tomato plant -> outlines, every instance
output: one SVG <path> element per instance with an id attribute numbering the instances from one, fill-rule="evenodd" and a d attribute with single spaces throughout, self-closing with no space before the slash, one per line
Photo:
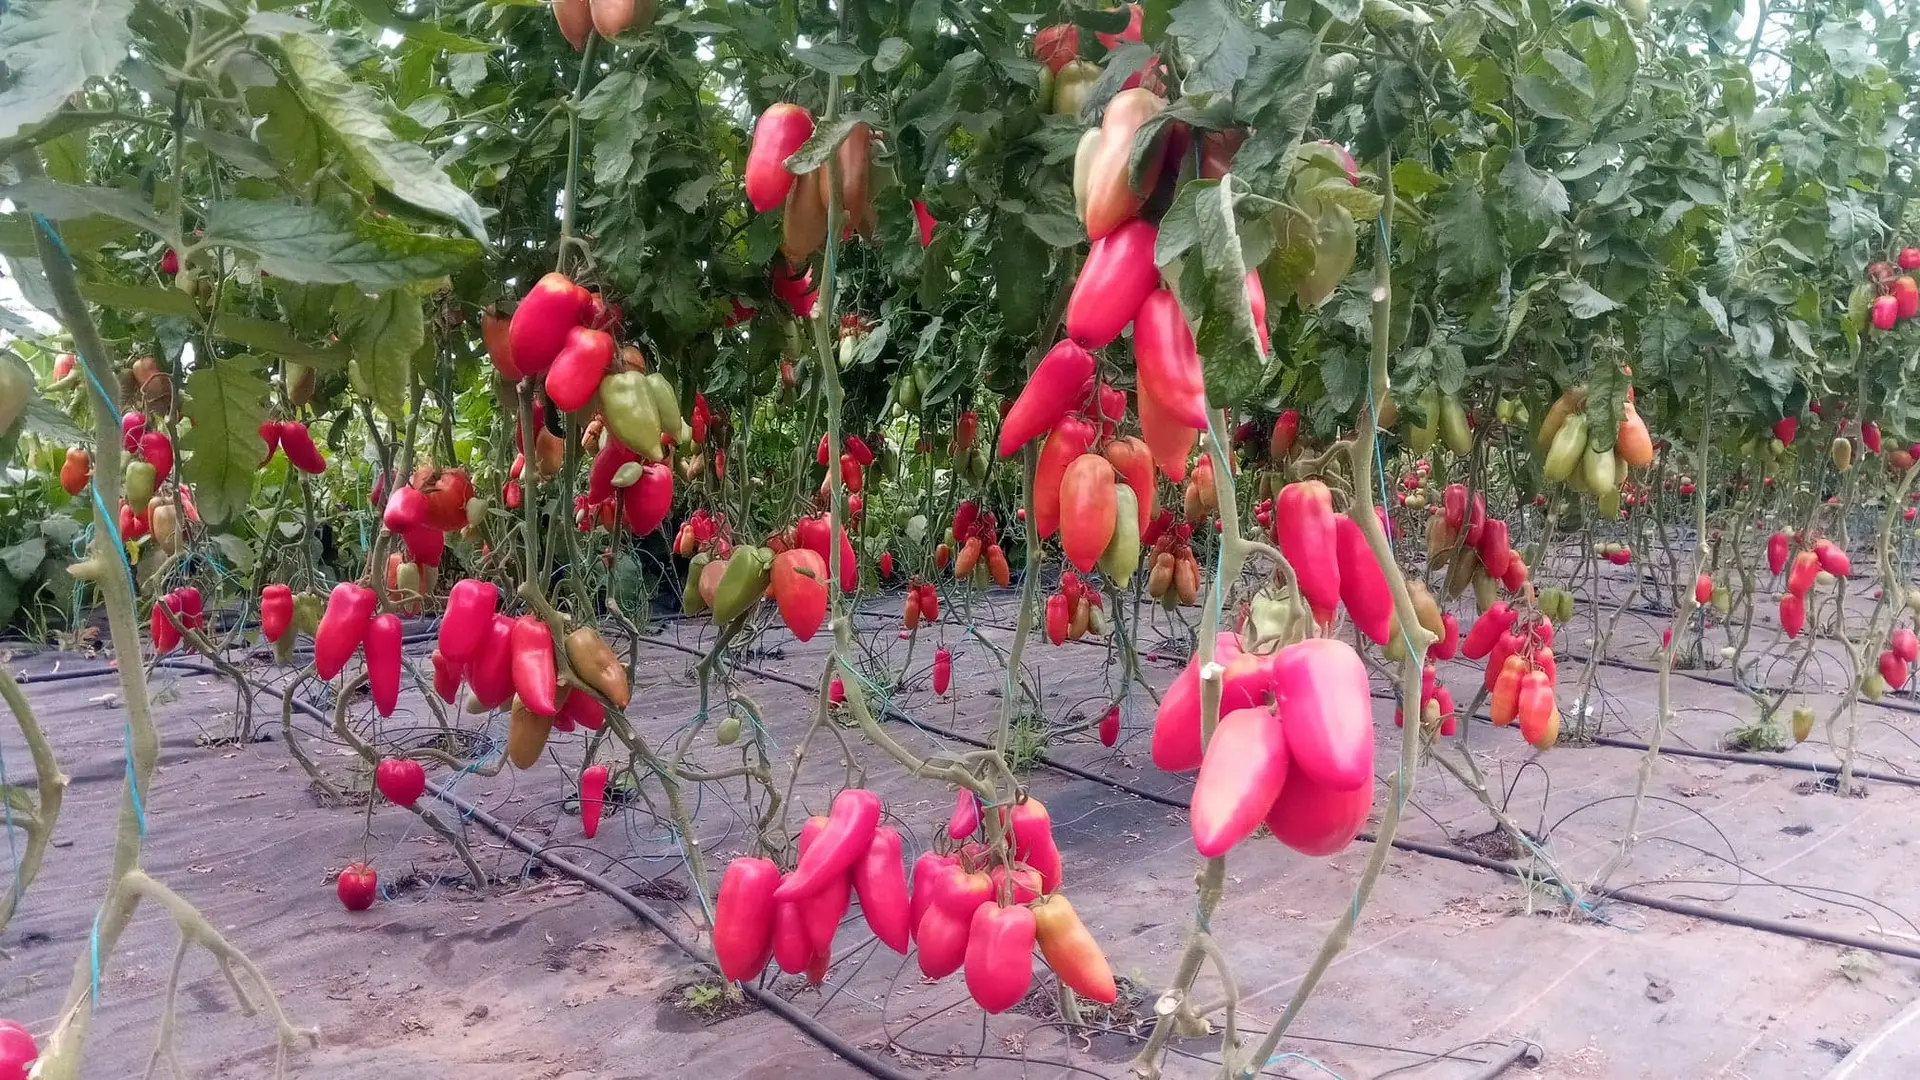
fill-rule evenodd
<path id="1" fill-rule="evenodd" d="M 1192 1028 L 1201 971 L 1235 984 L 1211 938 L 1233 851 L 1260 827 L 1307 857 L 1343 851 L 1377 810 L 1376 842 L 1309 976 L 1260 1044 L 1223 1050 L 1235 1076 L 1264 1064 L 1365 908 L 1418 769 L 1459 777 L 1518 847 L 1534 846 L 1486 786 L 1464 732 L 1483 708 L 1540 754 L 1596 735 L 1601 669 L 1627 600 L 1602 601 L 1603 581 L 1660 601 L 1659 706 L 1622 843 L 1595 886 L 1627 860 L 1665 732 L 1675 663 L 1710 665 L 1709 633 L 1757 715 L 1734 734 L 1757 747 L 1807 739 L 1815 721 L 1795 689 L 1824 641 L 1845 655 L 1847 691 L 1828 718 L 1841 789 L 1851 782 L 1863 706 L 1906 689 L 1917 654 L 1908 588 L 1920 418 L 1911 383 L 1920 312 L 1909 45 L 1897 18 L 1851 0 L 1762 13 L 1745 39 L 1724 3 L 1533 6 L 1505 0 L 1296 0 L 1253 8 L 1202 0 L 1014 12 L 978 5 L 588 2 L 93 4 L 16 0 L 0 18 L 14 80 L 0 92 L 7 169 L 0 253 L 19 288 L 0 365 L 0 451 L 26 480 L 0 490 L 0 619 L 46 640 L 98 604 L 115 658 L 198 656 L 236 684 L 238 742 L 268 681 L 243 653 L 255 619 L 281 674 L 331 685 L 335 728 L 374 788 L 448 839 L 478 884 L 485 876 L 462 839 L 425 809 L 427 767 L 489 773 L 563 762 L 588 837 L 655 787 L 676 836 L 700 836 L 695 808 L 726 779 L 758 828 L 718 877 L 695 844 L 685 862 L 723 976 L 831 975 L 839 921 L 855 899 L 874 935 L 998 1013 L 1029 991 L 1033 946 L 1072 993 L 1115 1001 L 1114 973 L 1076 910 L 1048 811 L 1019 775 L 1046 739 L 1149 737 L 1153 764 L 1195 778 L 1196 919 L 1135 1071 L 1155 1076 L 1172 1033 Z M 795 787 L 823 730 L 957 798 L 938 849 L 913 854 L 851 765 L 818 823 L 792 827 Z M 699 714 L 667 724 L 632 701 L 656 597 L 700 637 Z M 980 753 L 919 755 L 885 726 L 923 688 L 956 706 L 984 669 L 1001 697 Z M 746 662 L 780 634 L 813 647 L 803 742 L 782 756 Z M 1042 635 L 1052 651 L 1103 647 L 1102 698 L 1065 716 L 1024 672 Z M 487 755 L 411 754 L 378 722 L 417 698 L 448 730 L 496 725 Z M 159 746 L 142 663 L 120 663 L 133 791 L 153 775 Z M 116 871 L 97 931 L 104 958 L 154 888 L 131 860 Z M 1390 676 L 1400 728 L 1378 801 L 1370 661 Z M 47 1075 L 74 1076 L 92 1005 L 75 997 L 47 1043 Z M 23 869 L 49 844 L 60 794 L 42 780 Z M 1184 664 L 1160 695 L 1141 659 L 1156 634 Z M 339 901 L 361 911 L 377 892 L 364 859 L 338 878 Z M 412 618 L 440 620 L 429 656 L 407 653 Z M 1793 668 L 1784 689 L 1749 677 L 1761 654 Z M 231 958 L 224 940 L 169 904 L 186 935 Z M 20 716 L 41 775 L 58 775 L 38 728 Z M 884 592 L 885 626 L 860 626 L 861 602 Z M 1011 627 L 985 625 L 994 596 L 1016 605 Z M 322 793 L 342 786 L 290 747 Z"/>

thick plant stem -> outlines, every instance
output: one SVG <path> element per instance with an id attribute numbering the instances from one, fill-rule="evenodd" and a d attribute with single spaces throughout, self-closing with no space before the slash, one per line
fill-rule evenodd
<path id="1" fill-rule="evenodd" d="M 77 960 L 58 1024 L 43 1046 L 36 1073 L 37 1080 L 76 1080 L 92 1017 L 92 992 L 96 971 L 103 973 L 143 894 L 142 881 L 154 884 L 139 871 L 146 810 L 145 800 L 158 759 L 159 740 L 149 703 L 131 575 L 111 528 L 96 527 L 78 576 L 95 583 L 101 594 L 122 686 L 128 762 L 127 785 L 118 818 L 111 869 L 90 945 Z M 104 345 L 81 297 L 76 269 L 64 246 L 55 240 L 50 223 L 36 222 L 36 247 L 61 320 L 72 335 L 79 361 L 86 373 L 95 432 L 94 491 L 98 516 L 120 503 L 122 491 L 120 408 L 114 394 L 115 381 Z M 43 176 L 38 157 L 29 152 L 13 159 L 23 177 Z M 190 906 L 179 904 L 197 919 Z"/>
<path id="2" fill-rule="evenodd" d="M 1639 823 L 1646 795 L 1657 767 L 1661 745 L 1672 711 L 1671 683 L 1675 642 L 1681 635 L 1696 606 L 1692 583 L 1706 563 L 1706 498 L 1704 489 L 1711 439 L 1712 365 L 1710 361 L 1705 367 L 1703 394 L 1706 406 L 1701 413 L 1701 431 L 1694 468 L 1704 484 L 1694 499 L 1696 531 L 1692 572 L 1685 580 L 1675 582 L 1677 602 L 1659 654 L 1657 682 L 1657 707 L 1654 725 L 1637 771 L 1635 791 L 1630 805 L 1627 823 L 1616 851 L 1587 884 L 1590 892 L 1604 888 L 1611 875 L 1624 865 L 1638 839 Z"/>
<path id="3" fill-rule="evenodd" d="M 1420 700 L 1421 673 L 1433 636 L 1419 625 L 1408 586 L 1372 502 L 1378 424 L 1377 412 L 1389 389 L 1388 374 L 1391 328 L 1391 225 L 1395 211 L 1390 158 L 1380 168 L 1383 203 L 1379 217 L 1380 239 L 1374 270 L 1369 398 L 1349 453 L 1354 485 L 1351 513 L 1388 580 L 1399 630 L 1407 639 L 1407 656 L 1401 665 L 1401 701 L 1416 703 Z M 1343 950 L 1389 857 L 1420 757 L 1420 724 L 1414 721 L 1417 703 L 1401 731 L 1400 763 L 1387 785 L 1391 794 L 1377 827 L 1375 844 L 1348 905 L 1326 939 L 1283 1013 L 1252 1053 L 1232 1070 L 1235 1076 L 1250 1078 L 1261 1071 L 1332 963 Z"/>
<path id="4" fill-rule="evenodd" d="M 4 930 L 24 895 L 36 877 L 51 839 L 69 779 L 59 768 L 49 743 L 21 689 L 5 665 L 0 665 L 0 696 L 14 716 L 34 762 L 38 795 L 37 804 L 23 823 L 17 811 L 11 822 L 26 831 L 26 846 L 18 857 L 12 886 L 0 901 L 0 930 Z M 7 791 L 0 791 L 0 801 L 8 798 Z"/>

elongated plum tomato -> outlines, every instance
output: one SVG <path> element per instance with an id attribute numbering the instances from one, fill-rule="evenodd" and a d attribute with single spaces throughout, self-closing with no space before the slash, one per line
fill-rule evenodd
<path id="1" fill-rule="evenodd" d="M 569 332 L 586 321 L 592 302 L 592 294 L 561 273 L 553 272 L 541 278 L 515 308 L 509 326 L 509 347 L 513 365 L 528 377 L 544 374 L 567 343 Z"/>
<path id="2" fill-rule="evenodd" d="M 1026 995 L 1032 980 L 1032 952 L 1035 944 L 1036 926 L 1033 911 L 1024 905 L 1001 907 L 995 903 L 983 903 L 974 910 L 968 931 L 965 955 L 965 979 L 969 992 L 980 1007 L 988 1013 L 1001 1013 L 1019 1003 Z"/>
<path id="3" fill-rule="evenodd" d="M 911 910 L 903 857 L 903 845 L 899 833 L 891 827 L 882 826 L 875 829 L 872 841 L 863 857 L 853 867 L 853 885 L 861 906 L 863 917 L 878 938 L 891 949 L 904 955 L 910 944 L 908 923 Z"/>
<path id="4" fill-rule="evenodd" d="M 1341 598 L 1357 628 L 1377 644 L 1385 644 L 1392 632 L 1393 601 L 1387 580 L 1366 540 L 1360 525 L 1348 515 L 1339 515 L 1335 520 L 1337 559 L 1340 573 L 1339 590 Z"/>
<path id="5" fill-rule="evenodd" d="M 1060 481 L 1059 507 L 1062 548 L 1070 562 L 1083 573 L 1090 573 L 1111 539 L 1115 528 L 1116 503 L 1113 466 L 1104 456 L 1084 452 L 1068 466 Z"/>
<path id="6" fill-rule="evenodd" d="M 741 981 L 758 975 L 772 957 L 776 913 L 772 896 L 781 876 L 775 864 L 769 859 L 743 857 L 732 860 L 724 874 L 715 907 L 712 945 L 724 978 L 730 981 Z"/>
<path id="7" fill-rule="evenodd" d="M 1003 458 L 1013 455 L 1034 439 L 1049 431 L 1077 406 L 1094 373 L 1097 361 L 1087 350 L 1071 339 L 1062 339 L 1043 357 L 1008 410 L 1002 424 L 998 442 L 998 455 Z"/>
<path id="8" fill-rule="evenodd" d="M 1099 349 L 1111 343 L 1134 318 L 1144 300 L 1160 285 L 1160 272 L 1154 256 L 1158 233 L 1156 225 L 1133 217 L 1093 244 L 1077 278 L 1066 309 L 1065 324 L 1069 338 L 1087 349 Z"/>
<path id="9" fill-rule="evenodd" d="M 1160 415 L 1199 431 L 1207 426 L 1207 402 L 1201 365 L 1191 330 L 1173 292 L 1159 287 L 1145 297 L 1135 315 L 1133 346 L 1141 400 L 1152 399 Z"/>
<path id="10" fill-rule="evenodd" d="M 1373 790 L 1371 782 L 1347 791 L 1326 788 L 1299 770 L 1293 769 L 1266 817 L 1267 826 L 1284 845 L 1309 856 L 1325 856 L 1335 854 L 1350 844 L 1364 826 L 1372 806 Z"/>
<path id="11" fill-rule="evenodd" d="M 1062 504 L 1062 483 L 1069 467 L 1091 448 L 1095 435 L 1093 426 L 1069 415 L 1057 422 L 1042 449 L 1036 467 L 1033 493 L 1035 528 L 1041 538 L 1050 537 L 1059 527 Z"/>
<path id="12" fill-rule="evenodd" d="M 29 1069 L 39 1057 L 38 1048 L 32 1036 L 25 1027 L 12 1020 L 0 1019 L 0 1080 L 25 1080 Z"/>
<path id="13" fill-rule="evenodd" d="M 604 331 L 577 326 L 569 330 L 562 348 L 546 373 L 545 386 L 549 398 L 556 407 L 565 412 L 572 412 L 582 408 L 592 401 L 615 352 L 615 340 Z"/>
<path id="14" fill-rule="evenodd" d="M 400 682 L 403 630 L 399 617 L 391 612 L 373 616 L 366 626 L 363 646 L 370 693 L 378 714 L 383 717 L 390 716 L 397 704 Z"/>
<path id="15" fill-rule="evenodd" d="M 829 570 L 825 559 L 816 551 L 806 548 L 795 548 L 775 554 L 772 566 L 771 589 L 783 621 L 799 641 L 809 641 L 823 623 L 829 599 Z"/>
<path id="16" fill-rule="evenodd" d="M 1288 755 L 1284 727 L 1270 708 L 1237 709 L 1220 719 L 1207 746 L 1192 798 L 1190 820 L 1196 850 L 1204 857 L 1219 857 L 1252 833 L 1267 815 L 1288 775 Z"/>
<path id="17" fill-rule="evenodd" d="M 944 695 L 950 687 L 952 668 L 952 656 L 949 650 L 943 648 L 936 650 L 932 671 L 932 682 L 934 691 L 938 694 Z"/>
<path id="18" fill-rule="evenodd" d="M 1134 134 L 1149 119 L 1167 107 L 1167 101 L 1146 88 L 1124 89 L 1109 101 L 1100 130 L 1102 135 L 1087 167 L 1086 222 L 1089 240 L 1100 240 L 1128 219 L 1137 215 L 1145 200 L 1147 192 L 1134 190 L 1130 182 Z M 1165 152 L 1165 140 L 1156 140 L 1140 172 L 1143 177 L 1158 178 Z"/>
<path id="19" fill-rule="evenodd" d="M 814 120 L 805 108 L 791 103 L 778 103 L 769 107 L 756 122 L 751 146 L 745 166 L 745 189 L 750 203 L 757 212 L 764 212 L 782 205 L 797 179 L 785 166 L 785 162 L 814 132 Z"/>
<path id="20" fill-rule="evenodd" d="M 1351 646 L 1332 638 L 1310 638 L 1281 649 L 1271 660 L 1273 687 L 1286 728 L 1291 768 L 1312 778 L 1316 783 L 1338 792 L 1372 784 L 1373 778 L 1373 739 L 1370 689 L 1365 665 Z"/>
<path id="21" fill-rule="evenodd" d="M 336 676 L 363 641 L 377 601 L 373 590 L 352 582 L 341 582 L 333 588 L 314 638 L 314 661 L 317 674 L 325 680 Z"/>
<path id="22" fill-rule="evenodd" d="M 1117 1000 L 1117 989 L 1110 966 L 1102 951 L 1064 895 L 1056 894 L 1033 903 L 1036 939 L 1043 956 L 1061 982 L 1082 996 L 1109 1005 Z"/>
<path id="23" fill-rule="evenodd" d="M 803 853 L 796 869 L 783 880 L 776 893 L 776 899 L 785 902 L 802 900 L 820 890 L 835 879 L 843 879 L 870 846 L 879 819 L 880 801 L 877 795 L 864 789 L 848 788 L 836 795 L 826 825 Z"/>
<path id="24" fill-rule="evenodd" d="M 1341 598 L 1341 585 L 1337 530 L 1329 489 L 1319 480 L 1306 480 L 1286 485 L 1276 498 L 1274 509 L 1274 534 L 1281 551 L 1298 574 L 1301 589 L 1318 619 L 1324 622 L 1330 619 Z"/>

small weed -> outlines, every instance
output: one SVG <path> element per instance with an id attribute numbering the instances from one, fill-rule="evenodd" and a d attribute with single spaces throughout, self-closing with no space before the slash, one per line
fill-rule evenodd
<path id="1" fill-rule="evenodd" d="M 710 983 L 700 983 L 684 987 L 682 991 L 682 1002 L 685 1008 L 695 1013 L 710 1011 L 724 999 L 724 991 L 720 986 Z"/>
<path id="2" fill-rule="evenodd" d="M 1023 713 L 1015 718 L 1011 726 L 1007 757 L 1009 767 L 1016 772 L 1026 771 L 1037 765 L 1048 747 L 1050 741 L 1046 725 L 1039 717 Z"/>

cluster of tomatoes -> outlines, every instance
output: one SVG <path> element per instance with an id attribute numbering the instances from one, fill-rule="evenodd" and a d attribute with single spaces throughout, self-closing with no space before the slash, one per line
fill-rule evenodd
<path id="1" fill-rule="evenodd" d="M 1486 658 L 1485 686 L 1490 690 L 1491 719 L 1496 726 L 1506 727 L 1518 720 L 1522 736 L 1533 746 L 1544 750 L 1557 743 L 1560 721 L 1555 692 L 1557 665 L 1553 650 L 1554 630 L 1551 620 L 1539 612 L 1529 616 L 1498 601 L 1476 621 L 1462 642 L 1461 653 L 1468 659 Z"/>
<path id="2" fill-rule="evenodd" d="M 1193 527 L 1191 522 L 1175 522 L 1171 511 L 1161 510 L 1142 533 L 1142 540 L 1148 544 L 1149 562 L 1148 592 L 1151 598 L 1169 606 L 1194 604 L 1198 600 L 1200 579 L 1198 564 L 1190 543 Z"/>
<path id="3" fill-rule="evenodd" d="M 1898 269 L 1885 262 L 1877 262 L 1868 267 L 1869 277 L 1877 294 L 1871 303 L 1871 320 L 1874 327 L 1883 331 L 1892 330 L 1901 321 L 1920 317 L 1920 285 L 1911 273 L 1898 272 L 1920 269 L 1920 248 L 1908 246 L 1901 249 L 1897 257 Z"/>
<path id="4" fill-rule="evenodd" d="M 1010 567 L 1003 549 L 999 542 L 999 524 L 993 512 L 982 510 L 973 500 L 962 500 L 955 510 L 948 536 L 935 550 L 935 566 L 944 570 L 950 563 L 955 577 L 963 580 L 974 575 L 983 562 L 988 575 L 995 585 L 1005 588 L 1011 583 Z M 955 544 L 959 545 L 957 555 L 954 549 Z"/>
<path id="5" fill-rule="evenodd" d="M 1598 558 L 1603 558 L 1613 565 L 1620 566 L 1628 565 L 1632 560 L 1632 552 L 1629 545 L 1618 542 L 1595 542 L 1592 546 L 1593 555 Z"/>
<path id="6" fill-rule="evenodd" d="M 1850 576 L 1851 558 L 1837 545 L 1827 538 L 1816 538 L 1809 547 L 1795 554 L 1787 571 L 1786 590 L 1779 602 L 1779 615 L 1782 626 L 1789 638 L 1797 637 L 1804 629 L 1807 597 L 1823 573 L 1839 578 Z M 1784 558 L 1787 534 L 1783 531 L 1770 538 L 1768 552 L 1770 569 L 1777 575 Z"/>
<path id="7" fill-rule="evenodd" d="M 724 512 L 710 510 L 703 507 L 695 510 L 682 524 L 675 537 L 674 552 L 681 557 L 690 558 L 697 552 L 703 550 L 723 558 L 731 549 L 731 528 Z"/>
<path id="8" fill-rule="evenodd" d="M 203 600 L 200 590 L 192 585 L 170 591 L 152 606 L 150 630 L 157 656 L 166 653 L 179 645 L 182 639 L 181 630 L 200 629 L 204 625 Z"/>
<path id="9" fill-rule="evenodd" d="M 1086 583 L 1073 571 L 1064 571 L 1061 576 L 1059 588 L 1046 599 L 1044 624 L 1048 640 L 1056 646 L 1068 640 L 1079 640 L 1091 631 L 1098 637 L 1106 634 L 1106 620 L 1101 592 Z"/>
<path id="10" fill-rule="evenodd" d="M 739 857 L 727 866 L 717 898 L 711 938 L 723 977 L 740 981 L 758 976 L 770 962 L 817 985 L 827 976 L 838 926 L 856 897 L 865 922 L 881 943 L 903 955 L 914 945 L 923 975 L 936 980 L 963 970 L 969 993 L 983 1009 L 997 1014 L 1021 1002 L 1032 985 L 1032 952 L 1037 945 L 1063 983 L 1092 1000 L 1111 1003 L 1118 994 L 1104 956 L 1059 889 L 1062 863 L 1045 806 L 1029 796 L 994 811 L 1003 841 L 995 847 L 980 840 L 984 811 L 972 791 L 961 790 L 945 833 L 958 847 L 950 853 L 932 849 L 916 857 L 909 886 L 901 834 L 881 823 L 882 801 L 872 791 L 850 787 L 837 794 L 828 815 L 811 817 L 800 830 L 797 862 L 786 872 L 768 858 Z"/>

